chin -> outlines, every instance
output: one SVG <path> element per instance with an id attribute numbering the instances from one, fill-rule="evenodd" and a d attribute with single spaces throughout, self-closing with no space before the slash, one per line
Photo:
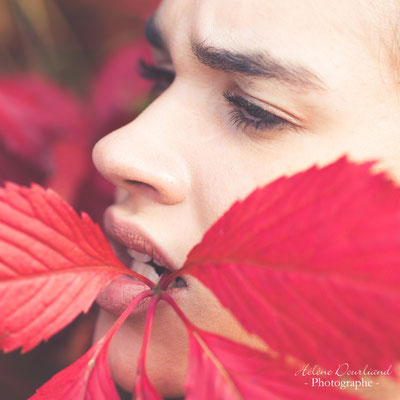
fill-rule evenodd
<path id="1" fill-rule="evenodd" d="M 188 339 L 185 327 L 173 311 L 166 303 L 160 302 L 156 310 L 146 363 L 146 370 L 151 383 L 163 397 L 172 398 L 184 396 L 184 382 L 187 365 L 188 353 Z M 141 347 L 146 317 L 144 312 L 138 315 L 131 315 L 115 335 L 111 342 L 108 355 L 109 363 L 113 379 L 121 388 L 128 392 L 134 392 L 134 384 L 137 368 L 137 361 Z M 118 317 L 104 310 L 100 310 L 95 329 L 94 342 L 104 336 Z"/>

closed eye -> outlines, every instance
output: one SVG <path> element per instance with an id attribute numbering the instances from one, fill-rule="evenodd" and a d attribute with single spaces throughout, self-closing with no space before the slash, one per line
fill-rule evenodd
<path id="1" fill-rule="evenodd" d="M 153 64 L 148 63 L 144 60 L 140 59 L 138 63 L 138 72 L 141 77 L 154 83 L 152 90 L 152 94 L 159 94 L 165 90 L 171 85 L 175 78 L 175 74 L 173 71 L 159 67 Z"/>
<path id="2" fill-rule="evenodd" d="M 287 120 L 253 103 L 239 95 L 224 91 L 223 96 L 228 103 L 236 107 L 230 111 L 230 120 L 233 125 L 239 128 L 243 128 L 245 130 L 249 127 L 254 127 L 256 131 L 257 129 L 263 130 L 282 129 L 289 126 L 293 127 L 294 124 Z"/>
<path id="3" fill-rule="evenodd" d="M 230 105 L 235 106 L 230 112 L 230 121 L 233 126 L 246 130 L 249 128 L 256 130 L 264 130 L 266 131 L 283 129 L 288 126 L 294 128 L 295 124 L 257 105 L 248 100 L 242 96 L 228 92 L 224 92 L 223 97 Z M 160 67 L 156 65 L 148 63 L 144 60 L 140 59 L 138 64 L 140 76 L 154 83 L 151 92 L 152 95 L 157 96 L 167 89 L 173 82 L 176 76 L 174 72 L 169 69 Z"/>

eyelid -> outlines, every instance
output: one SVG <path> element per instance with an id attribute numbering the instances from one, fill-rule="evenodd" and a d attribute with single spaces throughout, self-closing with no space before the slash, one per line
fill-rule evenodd
<path id="1" fill-rule="evenodd" d="M 293 124 L 298 126 L 300 127 L 304 122 L 300 117 L 278 106 L 267 103 L 257 98 L 254 98 L 256 101 L 267 106 L 269 111 L 272 112 L 278 116 L 287 120 Z M 262 107 L 263 109 L 263 106 L 259 106 Z"/>
<path id="2" fill-rule="evenodd" d="M 255 128 L 255 131 L 265 131 L 269 132 L 283 129 L 283 127 L 288 128 L 295 128 L 294 124 L 283 118 L 260 107 L 249 101 L 242 96 L 229 92 L 224 92 L 223 96 L 228 103 L 234 108 L 229 112 L 230 118 L 230 122 L 236 127 L 240 128 L 244 131 L 251 127 Z"/>
<path id="3" fill-rule="evenodd" d="M 237 120 L 245 121 L 245 129 L 251 125 L 255 126 L 257 131 L 264 124 L 272 129 L 273 126 L 277 127 L 281 125 L 297 130 L 303 127 L 298 124 L 298 119 L 291 114 L 277 107 L 259 100 L 246 94 L 244 96 L 236 94 L 232 92 L 224 92 L 223 95 L 226 101 L 237 109 L 230 113 L 237 126 Z M 140 59 L 138 63 L 139 69 L 139 74 L 144 78 L 156 82 L 152 89 L 156 92 L 162 92 L 168 88 L 173 82 L 176 76 L 175 71 L 156 64 L 148 63 L 144 59 Z M 243 110 L 259 121 L 253 122 L 243 114 Z M 258 105 L 257 102 L 264 104 L 264 106 Z M 249 96 L 253 100 L 248 100 Z M 240 112 L 241 116 L 237 117 Z M 238 86 L 236 89 L 240 89 Z"/>
<path id="4" fill-rule="evenodd" d="M 290 123 L 299 128 L 299 129 L 304 128 L 304 121 L 300 117 L 295 114 L 284 109 L 274 104 L 269 103 L 256 97 L 248 95 L 242 91 L 242 97 L 251 103 L 257 106 L 266 111 L 276 115 L 276 116 L 288 121 Z"/>
<path id="5" fill-rule="evenodd" d="M 249 106 L 253 108 L 257 108 L 261 111 L 265 113 L 270 114 L 280 119 L 284 122 L 291 125 L 294 129 L 302 129 L 301 123 L 298 118 L 295 117 L 291 114 L 285 111 L 280 108 L 259 100 L 253 97 L 249 98 L 250 96 L 240 94 L 236 94 L 233 92 L 224 92 L 223 95 L 226 100 L 237 107 L 241 108 L 246 110 Z M 258 104 L 262 103 L 263 105 Z M 247 103 L 248 105 L 244 104 Z"/>

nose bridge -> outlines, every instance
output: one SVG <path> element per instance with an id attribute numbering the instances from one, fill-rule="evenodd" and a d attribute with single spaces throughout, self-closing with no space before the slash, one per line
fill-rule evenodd
<path id="1" fill-rule="evenodd" d="M 190 182 L 189 169 L 183 153 L 183 147 L 179 147 L 179 140 L 177 140 L 179 121 L 175 120 L 174 108 L 173 104 L 165 99 L 160 98 L 155 101 L 131 123 L 104 137 L 97 143 L 93 151 L 93 160 L 98 170 L 109 180 L 116 185 L 124 188 L 137 195 L 148 193 L 155 195 L 160 202 L 171 205 L 182 202 L 186 198 Z"/>

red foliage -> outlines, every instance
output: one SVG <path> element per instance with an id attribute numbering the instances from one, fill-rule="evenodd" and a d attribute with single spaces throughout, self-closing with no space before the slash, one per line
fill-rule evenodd
<path id="1" fill-rule="evenodd" d="M 74 211 L 53 192 L 34 186 L 30 189 L 10 184 L 0 191 L 0 347 L 6 351 L 11 351 L 23 345 L 23 351 L 29 351 L 42 340 L 46 340 L 72 321 L 81 312 L 87 312 L 99 292 L 109 280 L 119 274 L 124 273 L 133 276 L 137 275 L 121 264 L 114 254 L 98 226 L 94 224 L 85 213 L 80 219 Z"/>
<path id="2" fill-rule="evenodd" d="M 69 201 L 73 202 L 82 180 L 90 167 L 88 134 L 91 124 L 83 105 L 73 94 L 44 78 L 31 75 L 18 75 L 0 78 L 0 136 L 2 147 L 0 155 L 1 179 L 6 180 L 12 180 L 19 183 L 42 182 L 52 186 Z"/>
<path id="3" fill-rule="evenodd" d="M 368 171 L 372 163 L 354 165 L 343 158 L 323 169 L 313 168 L 289 178 L 283 177 L 262 189 L 257 190 L 243 202 L 237 203 L 206 235 L 202 243 L 193 249 L 188 258 L 185 271 L 198 278 L 215 293 L 223 305 L 231 310 L 248 331 L 259 335 L 274 350 L 285 355 L 291 355 L 306 362 L 315 363 L 331 368 L 346 360 L 357 369 L 367 365 L 375 369 L 383 369 L 400 357 L 400 320 L 392 316 L 400 314 L 400 235 L 400 189 L 382 175 L 371 176 Z M 263 318 L 256 313 L 248 313 L 249 309 L 261 311 Z"/>
<path id="4" fill-rule="evenodd" d="M 107 90 L 95 92 L 86 99 L 78 96 L 59 84 L 46 77 L 30 73 L 4 74 L 0 79 L 0 183 L 11 181 L 25 186 L 34 182 L 53 189 L 78 210 L 87 210 L 95 221 L 101 221 L 105 209 L 113 200 L 114 187 L 101 176 L 92 165 L 91 150 L 96 141 L 110 131 L 132 120 L 144 105 L 146 97 L 143 90 L 144 81 L 137 77 L 135 61 L 140 57 L 149 55 L 142 42 L 136 43 L 136 36 L 143 31 L 143 19 L 150 15 L 157 2 L 137 0 L 116 3 L 104 0 L 102 10 L 99 1 L 93 2 L 62 2 L 54 7 L 70 16 L 77 12 L 89 12 L 97 18 L 83 18 L 84 24 L 77 23 L 78 19 L 71 20 L 70 28 L 74 31 L 72 37 L 78 40 L 81 52 L 76 59 L 57 52 L 58 64 L 73 58 L 71 65 L 63 65 L 63 80 L 71 82 L 77 77 L 82 93 L 89 92 L 91 86 Z M 57 367 L 67 364 L 66 360 L 76 359 L 78 349 L 87 348 L 93 318 L 80 319 L 50 342 L 43 345 L 20 361 L 16 353 L 0 357 L 0 397 L 15 398 L 8 391 L 8 387 L 20 398 L 24 398 Z M 131 37 L 131 44 L 126 44 L 122 50 L 106 56 L 104 65 L 97 76 L 87 82 L 87 89 L 81 79 L 89 71 L 81 55 L 94 57 L 100 42 L 108 50 L 110 43 L 119 43 L 118 35 L 125 39 Z M 64 50 L 68 34 L 63 25 L 60 30 L 54 26 L 56 35 L 53 39 L 61 42 L 57 45 Z M 125 26 L 116 28 L 115 22 L 119 17 L 108 11 L 115 11 L 120 4 Z M 107 116 L 107 122 L 97 115 L 99 104 L 111 108 L 110 112 L 102 109 Z M 125 72 L 122 76 L 124 64 L 118 68 L 118 54 L 124 55 Z M 73 55 L 75 43 L 69 43 Z M 17 46 L 16 50 L 22 54 L 24 50 Z M 28 364 L 31 368 L 29 372 L 24 372 Z M 31 38 L 26 38 L 24 45 L 29 42 Z M 104 13 L 104 18 L 100 18 L 100 13 Z M 41 369 L 35 368 L 40 363 Z M 82 334 L 82 327 L 86 327 Z"/>
<path id="5" fill-rule="evenodd" d="M 0 136 L 7 150 L 22 157 L 31 162 L 45 169 L 50 167 L 49 148 L 56 142 L 60 140 L 72 142 L 78 144 L 87 142 L 87 136 L 89 128 L 82 105 L 76 97 L 64 89 L 42 77 L 30 75 L 17 75 L 13 76 L 3 76 L 0 80 Z"/>
<path id="6" fill-rule="evenodd" d="M 138 361 L 138 365 L 135 388 L 135 400 L 162 400 L 162 398 L 153 386 L 150 381 L 148 377 L 146 372 L 145 365 L 147 350 L 149 343 L 151 331 L 155 312 L 158 301 L 158 297 L 153 297 L 148 309 L 147 314 L 146 322 L 142 347 L 139 357 Z"/>
<path id="7" fill-rule="evenodd" d="M 0 181 L 11 181 L 21 184 L 39 183 L 54 189 L 66 200 L 79 209 L 87 209 L 96 220 L 100 220 L 106 206 L 112 202 L 113 188 L 94 168 L 91 161 L 91 150 L 96 141 L 106 134 L 134 119 L 139 108 L 143 107 L 150 83 L 138 76 L 137 67 L 140 58 L 150 59 L 149 50 L 142 41 L 133 41 L 107 57 L 99 72 L 93 79 L 90 100 L 85 102 L 64 88 L 46 78 L 35 75 L 23 75 L 3 76 L 0 80 Z"/>
<path id="8" fill-rule="evenodd" d="M 92 91 L 92 107 L 94 115 L 94 120 L 96 125 L 95 132 L 109 132 L 122 126 L 132 120 L 138 107 L 134 103 L 138 101 L 146 99 L 150 86 L 150 82 L 140 77 L 138 73 L 138 63 L 141 58 L 147 60 L 151 59 L 149 46 L 143 41 L 129 43 L 129 44 L 119 49 L 105 60 L 100 70 L 94 79 Z"/>
<path id="9" fill-rule="evenodd" d="M 190 337 L 190 356 L 186 387 L 188 399 L 209 398 L 341 399 L 352 398 L 339 389 L 317 388 L 304 385 L 304 378 L 294 376 L 295 366 L 309 361 L 328 368 L 345 360 L 357 369 L 361 363 L 380 369 L 398 361 L 400 357 L 398 341 L 400 298 L 397 288 L 399 284 L 400 212 L 400 190 L 382 174 L 373 175 L 368 171 L 372 163 L 354 164 L 343 158 L 329 166 L 319 169 L 315 167 L 289 178 L 284 177 L 252 193 L 246 200 L 236 203 L 206 234 L 201 243 L 192 250 L 183 269 L 162 279 L 159 287 L 140 295 L 154 295 L 149 308 L 142 351 L 138 361 L 138 372 L 136 389 L 138 398 L 160 399 L 159 395 L 149 381 L 144 368 L 148 342 L 158 297 L 169 302 L 185 323 Z M 93 294 L 76 299 L 75 294 L 93 269 L 93 262 L 97 263 L 96 271 L 108 271 L 94 285 L 95 293 L 116 273 L 126 273 L 126 268 L 117 265 L 99 230 L 85 217 L 80 221 L 65 204 L 53 194 L 36 187 L 29 189 L 12 186 L 2 191 L 0 217 L 2 254 L 0 284 L 2 302 L 12 295 L 17 306 L 10 311 L 0 302 L 0 309 L 6 318 L 0 325 L 1 346 L 6 349 L 21 345 L 28 350 L 39 341 L 17 327 L 30 322 L 31 314 L 20 315 L 26 308 L 37 314 L 35 326 L 44 328 L 39 340 L 49 336 L 48 326 L 66 324 L 65 310 L 57 309 L 63 323 L 55 317 L 53 299 L 59 292 L 59 284 L 54 287 L 55 273 L 48 273 L 33 280 L 39 301 L 34 307 L 20 305 L 25 299 L 25 293 L 13 292 L 15 274 L 30 277 L 36 271 L 44 271 L 49 261 L 60 272 L 67 267 L 75 278 L 69 281 L 70 288 L 64 297 L 73 302 L 76 314 L 94 300 Z M 164 289 L 176 276 L 182 274 L 192 274 L 208 286 L 249 332 L 256 332 L 274 352 L 261 352 L 209 332 L 202 331 L 190 322 Z M 137 297 L 105 337 L 68 369 L 59 373 L 35 395 L 33 399 L 69 399 L 72 393 L 79 393 L 83 399 L 102 398 L 116 398 L 106 362 L 107 343 L 126 317 L 141 298 Z M 67 249 L 65 238 L 69 239 L 71 263 L 59 258 Z M 8 229 L 15 219 L 11 214 L 16 209 L 17 224 Z M 7 335 L 7 330 L 15 330 L 15 335 Z M 351 299 L 344 308 L 343 301 Z"/>
<path id="10" fill-rule="evenodd" d="M 67 200 L 74 203 L 81 185 L 91 166 L 89 146 L 89 135 L 92 125 L 87 111 L 78 98 L 68 91 L 42 77 L 30 75 L 7 76 L 0 79 L 0 136 L 2 144 L 2 149 L 0 156 L 1 178 L 19 183 L 40 182 L 52 187 Z"/>
<path id="11" fill-rule="evenodd" d="M 42 387 L 37 392 L 31 399 L 34 400 L 52 400 L 56 399 L 71 400 L 81 399 L 96 400 L 118 400 L 119 397 L 111 377 L 107 359 L 107 353 L 111 339 L 119 328 L 139 302 L 146 297 L 152 294 L 150 291 L 141 293 L 121 315 L 107 334 L 91 347 L 87 353 L 74 363 L 56 375 Z"/>
<path id="12" fill-rule="evenodd" d="M 339 391 L 335 388 L 317 387 L 310 390 L 307 379 L 296 375 L 296 369 L 282 357 L 277 358 L 266 352 L 262 352 L 220 336 L 200 329 L 190 323 L 171 297 L 166 294 L 161 295 L 174 308 L 185 324 L 188 331 L 190 344 L 189 365 L 186 377 L 185 392 L 185 400 L 219 399 L 223 400 L 240 399 L 254 399 L 258 400 L 269 399 L 324 400 L 354 400 L 358 398 Z M 332 380 L 331 376 L 321 377 L 324 381 Z"/>
<path id="13" fill-rule="evenodd" d="M 275 359 L 265 353 L 257 351 L 248 347 L 214 334 L 196 329 L 190 333 L 190 362 L 186 382 L 186 400 L 219 399 L 223 400 L 240 399 L 285 399 L 308 400 L 347 400 L 359 398 L 331 388 L 317 387 L 312 390 L 305 385 L 307 379 L 296 376 L 296 369 L 290 367 L 280 359 Z M 322 377 L 323 381 L 328 381 L 327 377 Z"/>

